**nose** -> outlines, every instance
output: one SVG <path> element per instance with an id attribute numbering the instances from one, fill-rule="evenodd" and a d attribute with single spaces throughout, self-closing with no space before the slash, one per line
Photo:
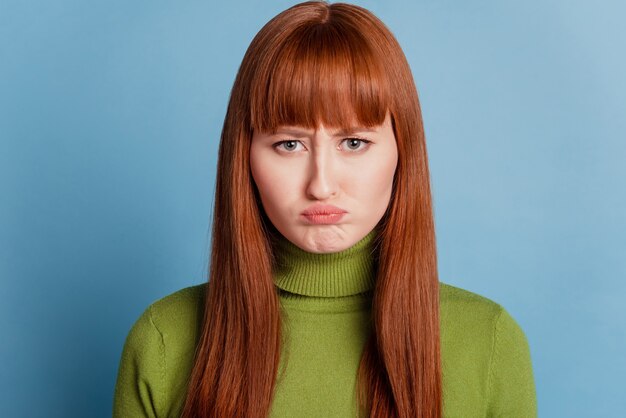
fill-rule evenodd
<path id="1" fill-rule="evenodd" d="M 317 146 L 310 155 L 311 160 L 309 166 L 309 176 L 306 191 L 309 198 L 313 200 L 318 200 L 322 201 L 330 199 L 336 195 L 338 191 L 337 173 L 335 173 L 336 164 L 333 159 L 334 151 L 332 146 Z M 331 145 L 331 138 L 324 135 L 320 135 L 318 144 Z"/>

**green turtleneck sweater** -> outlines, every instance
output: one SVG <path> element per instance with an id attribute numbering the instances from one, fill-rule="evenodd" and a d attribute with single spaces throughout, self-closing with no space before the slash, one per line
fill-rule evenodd
<path id="1" fill-rule="evenodd" d="M 284 238 L 277 243 L 276 252 L 278 261 L 274 279 L 279 292 L 286 340 L 281 352 L 281 362 L 270 417 L 353 417 L 356 413 L 355 387 L 357 370 L 365 341 L 371 330 L 369 319 L 375 277 L 371 253 L 375 230 L 351 247 L 338 253 L 326 254 L 307 253 Z M 528 343 L 523 330 L 502 306 L 480 295 L 440 282 L 440 315 L 444 402 L 444 417 L 485 417 L 532 418 L 537 416 L 534 380 Z M 150 305 L 135 323 L 127 336 L 120 362 L 114 397 L 113 414 L 115 418 L 144 417 L 178 417 L 184 400 L 200 324 L 206 284 L 180 290 Z M 286 369 L 283 360 L 287 353 Z"/>

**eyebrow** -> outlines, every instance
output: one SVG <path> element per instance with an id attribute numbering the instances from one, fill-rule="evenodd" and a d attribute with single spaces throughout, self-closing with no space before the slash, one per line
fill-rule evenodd
<path id="1" fill-rule="evenodd" d="M 341 136 L 348 135 L 360 132 L 375 132 L 378 130 L 374 128 L 362 127 L 350 127 L 346 128 L 343 128 L 336 131 L 332 132 L 332 136 Z M 313 134 L 312 130 L 301 129 L 293 127 L 286 127 L 284 128 L 280 128 L 273 133 L 276 134 L 301 135 Z"/>

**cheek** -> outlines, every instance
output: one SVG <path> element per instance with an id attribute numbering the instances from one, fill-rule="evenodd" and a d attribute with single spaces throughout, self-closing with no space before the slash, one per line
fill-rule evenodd
<path id="1" fill-rule="evenodd" d="M 291 196 L 296 188 L 296 176 L 289 175 L 289 171 L 280 166 L 271 163 L 261 158 L 251 158 L 251 170 L 254 181 L 258 189 L 265 210 L 269 213 L 275 213 L 282 212 L 282 207 L 287 207 L 292 199 Z"/>
<path id="2" fill-rule="evenodd" d="M 361 171 L 362 175 L 355 178 L 359 185 L 358 187 L 363 195 L 374 200 L 383 198 L 387 196 L 392 188 L 393 180 L 397 164 L 397 154 L 394 149 L 389 151 L 370 163 Z"/>

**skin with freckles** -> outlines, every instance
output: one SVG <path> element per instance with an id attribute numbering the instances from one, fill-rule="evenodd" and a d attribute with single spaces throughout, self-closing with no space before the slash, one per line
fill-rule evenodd
<path id="1" fill-rule="evenodd" d="M 380 125 L 373 127 L 350 127 L 350 131 L 338 129 L 327 129 L 321 124 L 314 130 L 293 126 L 282 126 L 273 134 L 254 131 L 250 151 L 250 168 L 266 214 L 275 227 L 284 237 L 303 250 L 314 253 L 332 253 L 344 250 L 354 245 L 373 229 L 383 216 L 390 202 L 393 181 L 398 159 L 396 141 L 388 112 L 385 121 Z M 312 224 L 303 219 L 302 211 L 317 203 L 334 205 L 348 212 L 336 224 Z"/>

